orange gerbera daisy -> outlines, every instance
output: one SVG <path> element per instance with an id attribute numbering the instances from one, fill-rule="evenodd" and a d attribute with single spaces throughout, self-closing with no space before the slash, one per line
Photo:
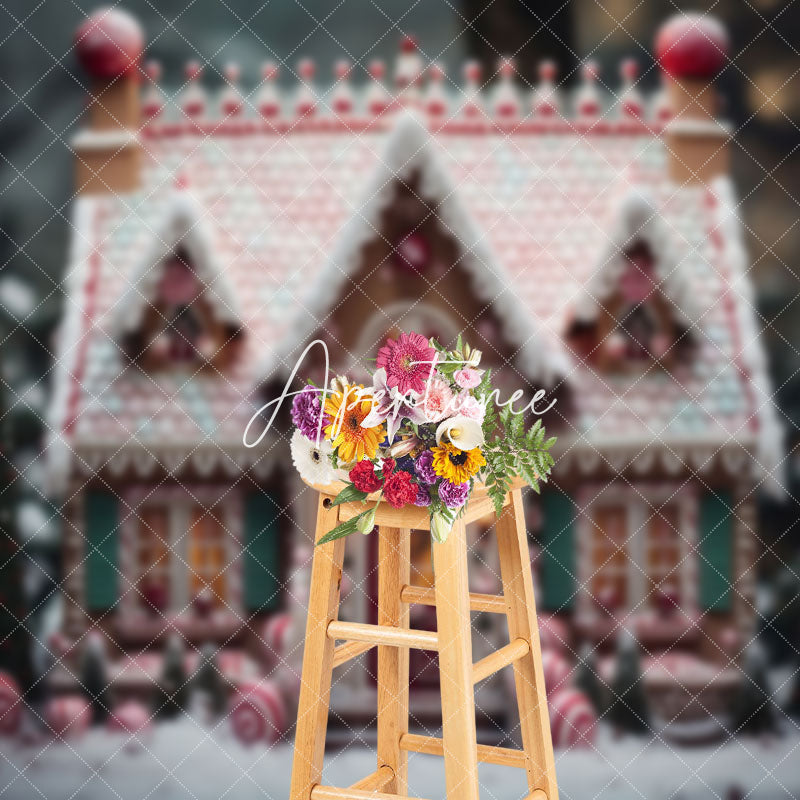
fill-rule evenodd
<path id="1" fill-rule="evenodd" d="M 325 411 L 331 421 L 325 428 L 325 434 L 331 441 L 333 448 L 338 450 L 339 463 L 345 464 L 360 460 L 365 457 L 374 458 L 378 447 L 385 437 L 385 424 L 369 428 L 362 427 L 361 423 L 366 418 L 373 406 L 373 399 L 371 395 L 360 394 L 363 390 L 363 385 L 344 386 L 343 392 L 335 392 L 326 396 Z"/>

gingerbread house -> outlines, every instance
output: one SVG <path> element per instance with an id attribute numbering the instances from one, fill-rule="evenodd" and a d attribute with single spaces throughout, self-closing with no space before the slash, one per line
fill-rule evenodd
<path id="1" fill-rule="evenodd" d="M 242 87 L 234 64 L 219 69 L 226 83 L 219 94 L 203 89 L 202 72 L 217 65 L 190 63 L 176 93 L 162 91 L 158 64 L 141 62 L 146 40 L 136 21 L 120 10 L 97 11 L 77 33 L 76 51 L 92 86 L 85 127 L 75 138 L 76 188 L 48 448 L 52 476 L 64 500 L 65 634 L 79 642 L 88 628 L 102 627 L 119 647 L 118 680 L 146 680 L 157 668 L 159 641 L 176 630 L 192 645 L 210 639 L 223 647 L 235 672 L 264 656 L 263 621 L 306 603 L 303 575 L 310 561 L 311 493 L 295 479 L 280 425 L 253 447 L 244 446 L 242 434 L 255 411 L 278 392 L 308 342 L 325 339 L 334 368 L 358 377 L 388 332 L 410 329 L 453 342 L 460 332 L 501 374 L 508 391 L 546 389 L 558 402 L 546 421 L 559 436 L 557 468 L 542 497 L 529 497 L 529 526 L 540 601 L 567 648 L 610 644 L 620 627 L 630 628 L 655 660 L 668 652 L 681 676 L 653 670 L 685 682 L 685 664 L 728 665 L 754 630 L 755 567 L 760 539 L 753 507 L 758 487 L 779 488 L 780 436 L 757 327 L 737 201 L 727 165 L 731 127 L 719 118 L 715 78 L 726 66 L 726 32 L 709 16 L 678 16 L 659 31 L 654 50 L 663 88 L 644 93 L 634 61 L 621 64 L 621 82 L 586 62 L 576 87 L 565 90 L 552 63 L 542 64 L 537 85 L 524 85 L 508 58 L 490 75 L 470 61 L 460 76 L 428 61 L 407 36 L 388 79 L 382 63 L 336 63 L 332 81 L 317 81 L 313 61 L 299 62 L 291 87 L 268 62 L 257 85 Z M 358 537 L 350 548 L 344 612 L 365 620 L 374 610 L 370 540 Z M 336 688 L 351 712 L 374 688 L 368 658 L 351 666 Z M 492 591 L 498 570 L 478 528 L 473 551 L 485 591 Z M 416 553 L 418 580 L 427 580 L 427 544 Z M 492 642 L 495 623 L 478 621 L 479 638 Z M 300 653 L 297 643 L 277 656 L 278 667 Z M 426 663 L 412 670 L 424 695 Z M 302 369 L 313 377 L 322 364 L 314 357 Z"/>

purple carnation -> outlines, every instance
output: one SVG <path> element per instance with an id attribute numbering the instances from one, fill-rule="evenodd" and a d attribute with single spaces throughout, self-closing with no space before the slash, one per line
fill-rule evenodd
<path id="1" fill-rule="evenodd" d="M 322 418 L 322 430 L 330 421 L 328 415 L 322 413 L 320 390 L 315 387 L 308 385 L 300 393 L 295 395 L 292 403 L 291 416 L 294 424 L 304 436 L 313 441 L 317 439 L 321 416 Z"/>
<path id="2" fill-rule="evenodd" d="M 438 478 L 433 469 L 433 454 L 431 450 L 424 450 L 417 458 L 414 465 L 415 472 L 420 480 L 427 485 L 431 485 L 435 483 Z"/>
<path id="3" fill-rule="evenodd" d="M 438 489 L 439 496 L 448 508 L 458 508 L 464 505 L 469 495 L 470 490 L 470 486 L 469 482 L 459 483 L 452 483 L 446 480 L 442 480 Z"/>
<path id="4" fill-rule="evenodd" d="M 431 505 L 431 499 L 429 491 L 427 487 L 421 484 L 417 484 L 417 496 L 413 504 L 419 507 L 427 507 Z"/>

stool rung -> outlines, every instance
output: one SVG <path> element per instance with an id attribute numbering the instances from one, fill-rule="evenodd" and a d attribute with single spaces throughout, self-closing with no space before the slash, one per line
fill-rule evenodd
<path id="1" fill-rule="evenodd" d="M 504 597 L 500 595 L 493 595 L 477 593 L 469 593 L 470 610 L 491 613 L 506 614 L 506 606 Z M 401 600 L 406 603 L 434 606 L 436 605 L 435 592 L 433 588 L 405 585 L 401 591 Z"/>
<path id="2" fill-rule="evenodd" d="M 383 791 L 395 775 L 394 771 L 389 765 L 382 765 L 382 766 L 359 781 L 350 786 L 348 790 L 367 791 L 376 792 Z"/>
<path id="3" fill-rule="evenodd" d="M 375 645 L 406 647 L 427 650 L 438 650 L 438 635 L 434 632 L 352 622 L 332 621 L 327 627 L 327 634 L 330 639 L 363 642 Z"/>
<path id="4" fill-rule="evenodd" d="M 526 768 L 526 756 L 525 751 L 489 745 L 477 744 L 477 757 L 479 762 L 492 763 L 508 767 Z M 436 737 L 424 736 L 416 734 L 404 734 L 400 739 L 400 749 L 407 751 L 441 756 L 445 753 L 442 738 Z"/>
<path id="5" fill-rule="evenodd" d="M 345 789 L 328 786 L 317 785 L 312 788 L 311 795 L 311 800 L 422 800 L 419 798 L 415 798 L 393 794 L 363 790 Z"/>
<path id="6" fill-rule="evenodd" d="M 547 800 L 547 796 L 546 792 L 538 788 L 528 795 L 524 800 Z"/>
<path id="7" fill-rule="evenodd" d="M 334 648 L 333 668 L 336 668 L 347 662 L 372 649 L 375 645 L 368 642 L 364 642 L 348 641 Z"/>
<path id="8" fill-rule="evenodd" d="M 529 643 L 525 639 L 517 638 L 508 644 L 473 664 L 473 683 L 477 683 L 505 667 L 526 656 L 530 651 Z"/>

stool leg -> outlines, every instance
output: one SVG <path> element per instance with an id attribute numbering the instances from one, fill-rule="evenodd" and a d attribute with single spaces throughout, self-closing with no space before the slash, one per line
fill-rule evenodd
<path id="1" fill-rule="evenodd" d="M 507 612 L 510 639 L 523 638 L 530 643 L 530 653 L 513 664 L 523 745 L 526 754 L 529 791 L 544 790 L 548 800 L 557 800 L 558 794 L 536 613 L 531 570 L 521 494 L 519 489 L 512 493 L 511 502 L 496 523 L 502 580 Z"/>
<path id="2" fill-rule="evenodd" d="M 463 521 L 459 520 L 455 524 L 446 542 L 433 544 L 433 551 L 442 713 L 444 759 L 448 800 L 478 800 L 477 746 L 474 695 L 472 676 L 472 655 L 468 576 L 466 531 Z"/>
<path id="3" fill-rule="evenodd" d="M 327 626 L 337 617 L 345 540 L 341 538 L 315 548 L 312 567 L 301 684 L 298 708 L 290 800 L 310 800 L 312 788 L 321 781 L 329 707 L 334 648 L 335 642 L 327 637 Z M 338 508 L 325 508 L 325 496 L 320 496 L 315 539 L 319 539 L 338 524 Z"/>
<path id="4" fill-rule="evenodd" d="M 400 737 L 408 732 L 409 648 L 378 645 L 377 688 L 378 723 L 377 746 L 378 769 L 385 765 L 392 769 L 395 776 L 384 791 L 390 794 L 407 795 L 407 772 L 408 754 L 400 749 Z M 409 606 L 400 600 L 401 588 L 410 582 L 410 529 L 381 526 L 379 530 L 378 567 L 378 625 L 409 628 Z"/>

